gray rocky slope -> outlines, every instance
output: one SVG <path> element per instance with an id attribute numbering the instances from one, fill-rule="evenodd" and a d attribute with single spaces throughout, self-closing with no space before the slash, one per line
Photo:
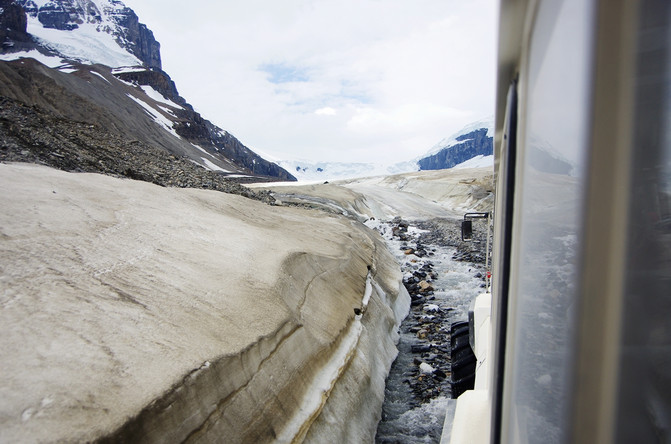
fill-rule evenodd
<path id="1" fill-rule="evenodd" d="M 0 0 L 0 21 L 2 25 L 0 54 L 22 54 L 29 50 L 35 50 L 45 55 L 62 58 L 62 65 L 52 69 L 28 59 L 0 63 L 0 95 L 39 109 L 60 119 L 93 125 L 131 141 L 135 140 L 188 160 L 225 176 L 271 177 L 275 180 L 295 180 L 293 176 L 277 165 L 261 158 L 232 135 L 203 118 L 178 92 L 174 83 L 161 67 L 159 46 L 150 30 L 138 22 L 137 16 L 119 1 L 111 0 L 101 3 L 109 6 L 101 11 L 89 0 L 61 0 L 47 3 L 38 8 L 33 1 Z M 74 33 L 81 24 L 101 21 L 99 33 L 107 32 L 114 36 L 121 47 L 137 58 L 139 66 L 129 69 L 117 69 L 88 62 L 58 51 L 58 46 L 27 34 L 27 22 L 30 17 L 37 19 L 42 26 Z"/>
<path id="2" fill-rule="evenodd" d="M 149 182 L 165 187 L 198 188 L 215 190 L 244 196 L 271 203 L 275 200 L 266 192 L 255 192 L 222 175 L 202 168 L 184 159 L 136 140 L 129 140 L 98 126 L 57 117 L 36 107 L 30 107 L 6 97 L 0 97 L 0 162 L 27 162 L 45 165 L 67 171 L 99 173 Z"/>

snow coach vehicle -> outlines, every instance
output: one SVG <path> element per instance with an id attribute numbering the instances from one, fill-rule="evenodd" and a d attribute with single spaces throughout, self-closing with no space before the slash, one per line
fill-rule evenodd
<path id="1" fill-rule="evenodd" d="M 494 224 L 491 292 L 479 296 L 473 309 L 473 347 L 476 358 L 474 388 L 458 396 L 455 412 L 447 416 L 442 442 L 461 443 L 671 443 L 671 178 L 671 2 L 663 0 L 501 0 L 500 13 L 495 140 L 496 203 L 493 215 Z"/>

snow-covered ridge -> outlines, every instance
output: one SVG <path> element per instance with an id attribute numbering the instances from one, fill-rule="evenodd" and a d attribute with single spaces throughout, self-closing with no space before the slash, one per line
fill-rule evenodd
<path id="1" fill-rule="evenodd" d="M 443 139 L 437 143 L 428 151 L 423 155 L 414 160 L 418 161 L 423 158 L 436 154 L 442 150 L 465 142 L 465 140 L 456 140 L 465 135 L 473 132 L 479 129 L 487 128 L 487 137 L 494 137 L 494 117 L 492 116 L 487 118 L 479 120 L 467 125 L 456 133 Z"/>

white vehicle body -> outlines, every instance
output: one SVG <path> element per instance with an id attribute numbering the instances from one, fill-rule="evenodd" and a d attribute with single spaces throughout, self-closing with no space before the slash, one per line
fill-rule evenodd
<path id="1" fill-rule="evenodd" d="M 590 443 L 671 442 L 671 2 L 657 0 L 501 0 L 495 138 L 495 174 L 497 198 L 494 214 L 492 292 L 478 297 L 473 314 L 477 364 L 475 388 L 458 397 L 455 416 L 447 415 L 444 443 Z"/>

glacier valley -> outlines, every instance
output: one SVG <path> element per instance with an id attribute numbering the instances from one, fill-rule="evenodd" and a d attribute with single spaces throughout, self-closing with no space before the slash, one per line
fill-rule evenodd
<path id="1" fill-rule="evenodd" d="M 370 182 L 292 188 L 294 193 L 322 198 L 310 205 L 269 205 L 239 196 L 207 190 L 165 188 L 149 183 L 85 173 L 68 173 L 36 165 L 0 164 L 2 187 L 13 192 L 2 194 L 0 253 L 3 270 L 1 285 L 2 373 L 13 376 L 2 386 L 1 441 L 284 442 L 373 442 L 381 415 L 387 374 L 397 353 L 400 323 L 409 311 L 410 301 L 398 263 L 379 234 L 361 222 L 402 210 L 443 212 L 479 205 L 491 198 L 486 193 L 474 194 L 473 170 L 462 170 L 446 183 L 444 170 L 414 179 L 396 175 L 374 189 L 386 201 L 361 193 L 359 187 L 373 189 Z"/>

